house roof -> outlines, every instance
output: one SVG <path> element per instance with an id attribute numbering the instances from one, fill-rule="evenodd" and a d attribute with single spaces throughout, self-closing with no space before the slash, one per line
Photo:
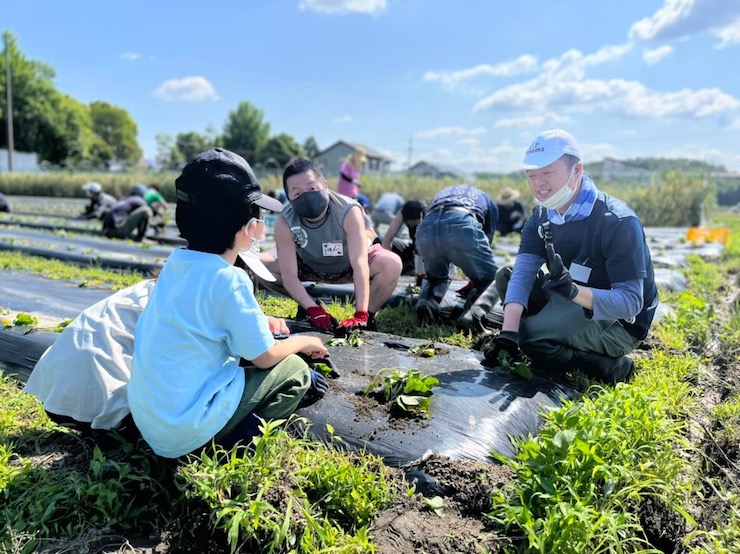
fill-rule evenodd
<path id="1" fill-rule="evenodd" d="M 456 176 L 460 175 L 461 173 L 458 169 L 451 166 L 429 162 L 424 160 L 420 160 L 411 166 L 407 171 L 411 171 L 419 166 L 423 164 L 435 169 L 441 173 L 445 173 Z"/>
<path id="2" fill-rule="evenodd" d="M 359 149 L 363 150 L 368 158 L 373 158 L 391 162 L 393 159 L 377 150 L 367 146 L 361 143 L 344 140 L 339 140 L 318 153 L 319 156 L 339 145 L 344 144 L 356 150 Z"/>

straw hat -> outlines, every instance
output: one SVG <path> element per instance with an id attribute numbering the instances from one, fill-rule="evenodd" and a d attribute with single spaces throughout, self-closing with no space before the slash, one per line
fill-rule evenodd
<path id="1" fill-rule="evenodd" d="M 348 157 L 348 161 L 355 169 L 359 169 L 367 162 L 367 158 L 363 149 L 358 149 L 351 153 Z"/>
<path id="2" fill-rule="evenodd" d="M 515 201 L 520 197 L 520 193 L 516 190 L 511 188 L 504 188 L 499 194 L 496 199 L 496 203 L 505 205 L 511 203 Z"/>

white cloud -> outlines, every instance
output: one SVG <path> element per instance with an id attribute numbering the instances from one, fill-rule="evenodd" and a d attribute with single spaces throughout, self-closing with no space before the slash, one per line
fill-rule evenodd
<path id="1" fill-rule="evenodd" d="M 732 24 L 723 28 L 718 29 L 713 32 L 714 35 L 721 39 L 721 42 L 715 46 L 715 49 L 722 49 L 733 44 L 740 43 L 740 18 Z"/>
<path id="2" fill-rule="evenodd" d="M 668 45 L 664 45 L 652 50 L 645 50 L 643 54 L 643 60 L 649 65 L 653 65 L 659 62 L 665 57 L 673 52 L 673 47 Z"/>
<path id="3" fill-rule="evenodd" d="M 723 29 L 736 22 L 740 16 L 740 0 L 665 0 L 663 6 L 650 16 L 638 21 L 631 26 L 628 37 L 636 41 L 663 40 L 671 40 L 698 34 L 709 31 L 716 33 L 719 29 Z"/>
<path id="4" fill-rule="evenodd" d="M 486 132 L 485 128 L 481 127 L 470 129 L 459 127 L 441 127 L 425 131 L 417 132 L 415 136 L 421 139 L 430 139 L 442 137 L 457 136 L 474 136 L 483 134 Z"/>
<path id="5" fill-rule="evenodd" d="M 571 117 L 563 116 L 553 113 L 539 115 L 530 115 L 518 117 L 504 118 L 500 119 L 494 123 L 494 128 L 543 128 L 547 126 L 558 126 L 571 121 Z"/>
<path id="6" fill-rule="evenodd" d="M 166 101 L 177 101 L 196 102 L 210 100 L 216 102 L 219 98 L 212 84 L 205 78 L 201 76 L 192 76 L 179 79 L 170 79 L 161 84 L 154 94 L 160 99 Z"/>
<path id="7" fill-rule="evenodd" d="M 351 116 L 347 114 L 344 115 L 335 117 L 332 120 L 333 123 L 340 124 L 345 124 L 349 123 L 353 120 Z"/>
<path id="8" fill-rule="evenodd" d="M 299 8 L 302 10 L 308 10 L 331 15 L 335 14 L 358 13 L 375 14 L 385 9 L 387 5 L 387 0 L 300 0 Z"/>
<path id="9" fill-rule="evenodd" d="M 658 92 L 649 90 L 639 82 L 620 79 L 602 80 L 575 80 L 553 81 L 547 76 L 542 77 L 502 89 L 475 104 L 473 111 L 478 112 L 494 108 L 529 110 L 536 106 L 537 110 L 595 112 L 638 118 L 655 119 L 677 117 L 706 117 L 740 109 L 740 100 L 715 88 L 694 90 L 685 89 L 675 92 Z"/>
<path id="10" fill-rule="evenodd" d="M 139 53 L 135 52 L 127 52 L 123 54 L 121 54 L 120 59 L 124 60 L 125 61 L 133 62 L 139 60 L 143 56 Z"/>
<path id="11" fill-rule="evenodd" d="M 458 140 L 456 144 L 463 146 L 474 146 L 478 145 L 481 141 L 477 138 L 471 137 L 470 138 L 466 138 Z"/>
<path id="12" fill-rule="evenodd" d="M 512 61 L 499 63 L 494 65 L 486 64 L 481 64 L 470 68 L 453 71 L 426 71 L 423 76 L 423 81 L 433 82 L 437 81 L 442 83 L 447 88 L 454 89 L 460 84 L 482 76 L 495 77 L 511 77 L 537 68 L 537 57 L 525 54 Z"/>
<path id="13" fill-rule="evenodd" d="M 595 52 L 591 54 L 585 55 L 580 51 L 573 49 L 567 51 L 557 58 L 551 58 L 543 63 L 543 73 L 556 80 L 573 79 L 583 79 L 586 73 L 586 69 L 590 66 L 598 65 L 615 60 L 623 56 L 633 48 L 632 44 L 627 43 L 620 45 L 606 45 Z"/>

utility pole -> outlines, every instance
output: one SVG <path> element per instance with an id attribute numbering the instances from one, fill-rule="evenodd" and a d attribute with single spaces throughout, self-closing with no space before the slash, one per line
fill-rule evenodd
<path id="1" fill-rule="evenodd" d="M 407 165 L 407 170 L 410 169 L 411 165 L 413 148 L 413 136 L 409 138 L 408 156 Z"/>
<path id="2" fill-rule="evenodd" d="M 6 110 L 7 126 L 8 148 L 8 172 L 13 172 L 13 152 L 14 148 L 13 125 L 12 91 L 11 88 L 11 66 L 9 44 L 7 40 L 6 39 L 4 45 L 5 49 L 6 61 Z"/>

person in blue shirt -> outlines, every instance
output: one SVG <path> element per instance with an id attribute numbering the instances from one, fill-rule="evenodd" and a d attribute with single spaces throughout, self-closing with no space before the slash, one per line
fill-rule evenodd
<path id="1" fill-rule="evenodd" d="M 501 332 L 484 352 L 486 366 L 500 366 L 502 351 L 514 359 L 520 358 L 520 349 L 530 358 L 534 367 L 553 372 L 578 369 L 593 378 L 609 383 L 628 380 L 634 370 L 634 363 L 627 355 L 646 338 L 658 303 L 658 296 L 650 254 L 640 220 L 625 203 L 598 190 L 592 180 L 584 173 L 579 146 L 573 136 L 561 129 L 552 129 L 537 136 L 527 150 L 524 161 L 529 187 L 538 203 L 522 232 L 520 247 L 513 269 L 503 268 L 496 275 L 495 286 L 504 303 L 504 317 Z M 544 261 L 550 272 L 546 275 L 539 271 Z"/>
<path id="2" fill-rule="evenodd" d="M 320 339 L 306 335 L 289 337 L 276 342 L 274 336 L 290 334 L 284 320 L 265 316 L 257 302 L 247 272 L 235 266 L 239 253 L 264 239 L 265 226 L 260 209 L 281 212 L 281 203 L 263 194 L 249 163 L 232 152 L 218 148 L 201 153 L 186 165 L 176 182 L 176 222 L 182 237 L 188 241 L 188 247 L 174 250 L 164 265 L 149 299 L 136 324 L 131 375 L 127 391 L 129 407 L 138 430 L 157 455 L 170 458 L 181 457 L 214 441 L 226 448 L 257 434 L 259 419 L 281 419 L 293 412 L 309 390 L 311 400 L 324 395 L 328 382 L 295 353 L 311 358 L 325 358 L 328 352 Z"/>
<path id="3" fill-rule="evenodd" d="M 454 264 L 472 281 L 474 290 L 469 294 L 462 315 L 456 320 L 459 327 L 471 329 L 470 309 L 493 281 L 497 270 L 492 251 L 491 244 L 497 225 L 498 209 L 492 198 L 486 193 L 469 184 L 458 184 L 442 190 L 434 197 L 416 231 L 416 245 L 425 267 L 426 279 L 420 292 L 416 307 L 417 315 L 421 321 L 431 323 L 439 320 L 439 306 L 450 284 L 450 265 Z M 493 302 L 499 300 L 491 298 Z"/>

